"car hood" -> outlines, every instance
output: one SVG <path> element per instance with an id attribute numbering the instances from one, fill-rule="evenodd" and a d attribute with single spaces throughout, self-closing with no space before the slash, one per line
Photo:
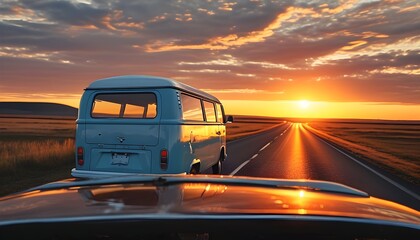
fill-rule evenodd
<path id="1" fill-rule="evenodd" d="M 32 222 L 62 219 L 106 219 L 118 217 L 128 218 L 153 218 L 160 219 L 178 217 L 231 216 L 237 217 L 246 216 L 270 216 L 303 217 L 327 217 L 395 222 L 416 226 L 420 224 L 420 215 L 418 211 L 393 202 L 378 199 L 343 185 L 320 181 L 296 180 L 298 181 L 230 177 L 222 176 L 174 176 L 170 177 L 153 177 L 145 179 L 136 177 L 83 181 L 76 181 L 72 179 L 36 188 L 29 191 L 8 196 L 0 199 L 0 226 L 22 222 Z"/>

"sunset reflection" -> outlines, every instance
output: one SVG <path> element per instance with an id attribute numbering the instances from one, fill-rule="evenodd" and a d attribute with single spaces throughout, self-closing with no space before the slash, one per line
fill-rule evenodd
<path id="1" fill-rule="evenodd" d="M 301 129 L 303 128 L 301 123 L 295 123 L 291 126 L 293 126 L 293 135 L 291 141 L 291 150 L 289 150 L 293 153 L 289 155 L 294 157 L 288 161 L 286 161 L 287 165 L 285 166 L 287 170 L 286 171 L 288 175 L 287 177 L 291 179 L 305 179 L 309 177 L 308 170 L 306 152 L 302 138 L 302 133 Z"/>

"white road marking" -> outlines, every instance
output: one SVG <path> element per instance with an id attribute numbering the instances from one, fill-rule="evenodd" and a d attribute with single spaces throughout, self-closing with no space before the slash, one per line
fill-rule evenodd
<path id="1" fill-rule="evenodd" d="M 247 164 L 252 160 L 250 159 L 248 159 L 248 160 L 244 162 L 237 168 L 232 172 L 231 171 L 230 176 L 233 176 L 234 175 Z"/>
<path id="2" fill-rule="evenodd" d="M 240 165 L 233 171 L 230 174 L 230 176 L 232 176 L 234 175 L 240 170 L 253 159 L 257 157 L 259 155 L 257 154 L 259 153 L 255 154 L 249 159 L 244 162 Z M 279 137 L 277 135 L 274 139 L 261 148 L 258 152 L 261 152 L 262 151 L 267 147 L 275 140 Z M 280 136 L 284 134 L 291 126 L 293 124 L 290 124 L 287 129 L 283 131 L 280 135 Z"/>
<path id="3" fill-rule="evenodd" d="M 316 136 L 322 141 L 333 148 L 339 152 L 357 163 L 383 179 L 384 180 L 388 182 L 398 188 L 402 191 L 415 198 L 415 199 L 420 200 L 420 196 L 408 189 L 394 181 L 387 177 L 376 171 L 370 167 L 363 163 L 346 153 L 334 146 L 315 134 L 314 135 Z"/>
<path id="4" fill-rule="evenodd" d="M 269 146 L 272 142 L 270 142 L 268 143 L 259 150 L 259 152 L 263 151 L 265 148 Z"/>

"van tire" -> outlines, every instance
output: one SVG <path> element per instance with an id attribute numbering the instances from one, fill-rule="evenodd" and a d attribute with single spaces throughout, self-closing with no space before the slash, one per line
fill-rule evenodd
<path id="1" fill-rule="evenodd" d="M 222 162 L 224 159 L 224 153 L 223 150 L 220 154 L 220 156 L 218 162 L 214 165 L 212 167 L 212 173 L 215 174 L 221 174 L 222 172 Z"/>
<path id="2" fill-rule="evenodd" d="M 194 174 L 192 175 L 196 174 L 199 174 L 200 173 L 200 169 L 199 171 L 200 167 L 199 164 L 195 164 L 191 167 L 190 174 Z"/>
<path id="3" fill-rule="evenodd" d="M 214 165 L 212 167 L 212 173 L 215 174 L 221 174 L 222 168 L 222 164 L 221 160 L 217 160 L 219 161 Z"/>

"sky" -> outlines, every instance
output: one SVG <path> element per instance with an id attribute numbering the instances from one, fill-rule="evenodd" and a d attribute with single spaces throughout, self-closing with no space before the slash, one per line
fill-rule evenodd
<path id="1" fill-rule="evenodd" d="M 84 88 L 93 80 L 120 75 L 151 75 L 171 78 L 211 93 L 221 100 L 228 114 L 256 115 L 284 117 L 357 118 L 382 119 L 420 120 L 420 2 L 392 0 L 378 1 L 365 0 L 357 1 L 272 1 L 179 0 L 129 1 L 70 0 L 64 1 L 0 0 L 0 101 L 20 101 L 57 102 L 77 107 Z"/>

